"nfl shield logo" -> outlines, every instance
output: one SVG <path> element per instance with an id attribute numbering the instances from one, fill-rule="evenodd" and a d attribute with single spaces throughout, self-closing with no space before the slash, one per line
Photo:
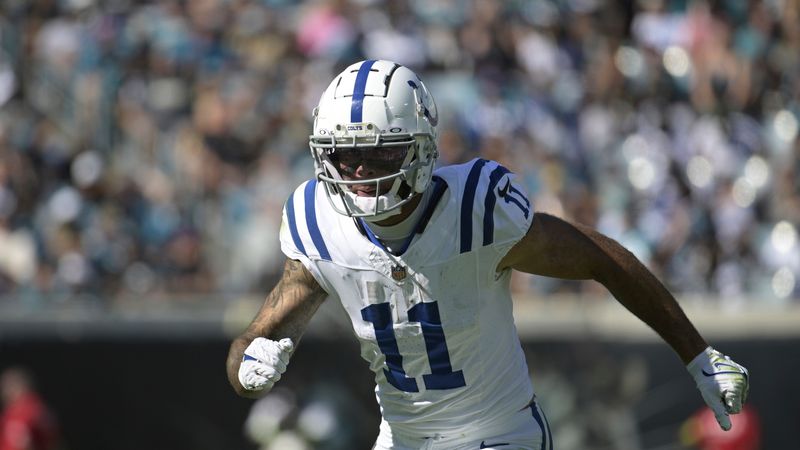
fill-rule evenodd
<path id="1" fill-rule="evenodd" d="M 396 281 L 401 281 L 406 278 L 407 275 L 405 267 L 397 265 L 396 266 L 392 266 L 391 273 L 392 278 Z"/>

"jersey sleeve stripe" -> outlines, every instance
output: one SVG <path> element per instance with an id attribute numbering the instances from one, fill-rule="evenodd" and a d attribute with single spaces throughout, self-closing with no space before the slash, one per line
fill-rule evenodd
<path id="1" fill-rule="evenodd" d="M 483 167 L 488 161 L 483 159 L 478 159 L 473 165 L 467 179 L 464 194 L 462 198 L 461 211 L 460 248 L 460 252 L 465 253 L 470 251 L 472 247 L 472 217 L 474 205 L 474 200 L 481 172 Z"/>
<path id="2" fill-rule="evenodd" d="M 528 206 L 528 207 L 523 206 L 521 202 L 515 198 L 510 196 L 506 196 L 506 201 L 514 203 L 518 207 L 521 209 L 526 219 L 529 217 L 529 206 L 530 202 L 525 199 Z M 508 190 L 511 192 L 515 192 L 513 191 L 520 192 L 513 188 Z"/>
<path id="3" fill-rule="evenodd" d="M 351 117 L 350 121 L 354 123 L 362 122 L 363 114 L 363 100 L 365 95 L 367 80 L 372 66 L 375 62 L 375 60 L 366 60 L 360 67 L 356 77 L 351 106 Z"/>
<path id="4" fill-rule="evenodd" d="M 509 188 L 509 192 L 516 194 L 524 201 L 527 208 L 530 209 L 531 205 L 530 201 L 528 200 L 527 196 L 517 189 L 512 185 L 510 185 Z M 521 204 L 518 202 L 512 197 L 509 198 L 511 199 L 521 207 Z M 527 215 L 526 213 L 526 217 L 527 219 Z"/>
<path id="5" fill-rule="evenodd" d="M 297 249 L 306 256 L 308 256 L 301 239 L 298 231 L 296 219 L 295 215 L 294 198 L 294 191 L 289 197 L 285 206 L 291 235 L 293 241 Z"/>
<path id="6" fill-rule="evenodd" d="M 310 236 L 319 253 L 321 258 L 326 260 L 331 261 L 331 258 L 320 231 L 317 220 L 315 204 L 317 180 L 312 180 L 307 183 L 304 191 L 305 205 L 305 212 L 306 220 Z"/>
<path id="7" fill-rule="evenodd" d="M 496 195 L 494 191 L 500 179 L 506 174 L 510 172 L 508 169 L 500 165 L 499 165 L 491 172 L 489 184 L 484 202 L 483 239 L 483 246 L 488 245 L 492 243 L 494 239 L 494 209 L 496 202 Z"/>

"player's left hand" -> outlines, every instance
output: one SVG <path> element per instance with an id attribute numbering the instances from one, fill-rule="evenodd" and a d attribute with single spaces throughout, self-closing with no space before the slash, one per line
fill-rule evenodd
<path id="1" fill-rule="evenodd" d="M 742 405 L 746 400 L 749 388 L 749 375 L 747 369 L 709 346 L 687 365 L 687 369 L 694 379 L 706 403 L 712 410 L 721 428 L 726 431 L 731 428 L 730 414 L 737 414 L 741 411 Z"/>

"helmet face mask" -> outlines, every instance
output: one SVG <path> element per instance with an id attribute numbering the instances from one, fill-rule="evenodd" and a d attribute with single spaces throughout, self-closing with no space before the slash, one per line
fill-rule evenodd
<path id="1" fill-rule="evenodd" d="M 373 221 L 379 221 L 400 213 L 400 208 L 428 187 L 437 156 L 435 126 L 438 120 L 435 103 L 422 82 L 411 70 L 389 61 L 364 61 L 351 66 L 335 78 L 323 95 L 318 106 L 314 111 L 314 132 L 309 141 L 315 164 L 315 176 L 325 187 L 327 196 L 334 209 L 341 214 Z"/>

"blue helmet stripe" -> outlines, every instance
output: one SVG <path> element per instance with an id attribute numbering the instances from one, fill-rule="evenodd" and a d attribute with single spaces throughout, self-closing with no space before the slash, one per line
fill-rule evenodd
<path id="1" fill-rule="evenodd" d="M 464 194 L 462 198 L 461 211 L 460 250 L 461 253 L 469 252 L 472 247 L 472 215 L 474 207 L 474 200 L 482 168 L 488 161 L 483 159 L 478 159 L 473 165 L 467 179 Z"/>
<path id="2" fill-rule="evenodd" d="M 305 212 L 307 224 L 311 238 L 319 253 L 321 258 L 331 261 L 331 258 L 320 231 L 316 217 L 315 204 L 317 180 L 311 180 L 306 185 L 304 193 L 305 203 Z"/>
<path id="3" fill-rule="evenodd" d="M 372 66 L 375 62 L 375 60 L 367 60 L 362 63 L 357 74 L 352 98 L 351 111 L 351 117 L 350 121 L 354 123 L 362 122 L 363 116 L 362 107 L 363 109 L 363 101 L 365 94 L 367 80 Z"/>
<path id="4" fill-rule="evenodd" d="M 509 173 L 508 169 L 502 166 L 498 166 L 490 173 L 490 180 L 484 204 L 483 243 L 484 246 L 492 243 L 494 236 L 494 209 L 496 202 L 496 195 L 494 190 L 498 182 L 505 174 Z"/>
<path id="5" fill-rule="evenodd" d="M 288 199 L 285 207 L 289 224 L 290 232 L 294 243 L 298 250 L 306 256 L 308 256 L 298 232 L 293 201 L 294 191 Z"/>

